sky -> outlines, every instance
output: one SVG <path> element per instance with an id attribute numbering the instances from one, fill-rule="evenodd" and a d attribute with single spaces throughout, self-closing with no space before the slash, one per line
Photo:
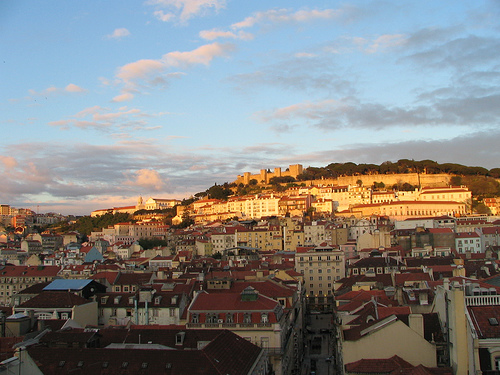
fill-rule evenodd
<path id="1" fill-rule="evenodd" d="M 45 212 L 85 215 L 96 209 L 135 205 L 139 196 L 182 199 L 221 183 L 234 181 L 239 174 L 295 164 L 316 167 L 345 162 L 378 164 L 401 159 L 430 160 L 491 168 L 500 167 L 500 2 L 496 0 L 347 1 L 177 0 L 116 1 L 6 0 L 0 2 L 0 177 L 0 203 Z"/>

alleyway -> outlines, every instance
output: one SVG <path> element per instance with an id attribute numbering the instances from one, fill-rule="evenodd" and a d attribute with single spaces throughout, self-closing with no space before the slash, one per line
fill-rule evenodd
<path id="1" fill-rule="evenodd" d="M 331 358 L 333 354 L 332 350 L 333 344 L 331 334 L 331 324 L 332 314 L 317 314 L 311 313 L 307 319 L 307 332 L 304 343 L 306 345 L 305 350 L 305 355 L 302 375 L 309 375 L 313 374 L 318 375 L 335 375 L 333 364 Z"/>

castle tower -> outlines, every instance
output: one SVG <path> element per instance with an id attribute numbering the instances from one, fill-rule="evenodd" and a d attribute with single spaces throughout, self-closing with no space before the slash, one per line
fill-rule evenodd
<path id="1" fill-rule="evenodd" d="M 136 207 L 136 210 L 139 210 L 144 209 L 144 204 L 142 196 L 141 195 L 138 199 Z"/>

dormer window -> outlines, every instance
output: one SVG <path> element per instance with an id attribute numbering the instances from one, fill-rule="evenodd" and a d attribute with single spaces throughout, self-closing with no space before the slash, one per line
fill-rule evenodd
<path id="1" fill-rule="evenodd" d="M 192 314 L 192 323 L 199 323 L 199 315 L 197 314 Z"/>
<path id="2" fill-rule="evenodd" d="M 185 332 L 178 332 L 176 335 L 176 345 L 182 345 L 184 341 L 185 336 Z"/>
<path id="3" fill-rule="evenodd" d="M 121 299 L 121 296 L 116 296 L 114 299 L 114 304 L 119 304 Z"/>
<path id="4" fill-rule="evenodd" d="M 129 297 L 128 302 L 131 306 L 132 305 L 134 304 L 134 297 Z"/>
<path id="5" fill-rule="evenodd" d="M 243 323 L 251 323 L 251 314 L 249 313 L 244 313 Z"/>
<path id="6" fill-rule="evenodd" d="M 154 300 L 154 304 L 157 305 L 159 305 L 161 301 L 162 297 L 163 296 L 156 296 Z"/>
<path id="7" fill-rule="evenodd" d="M 267 313 L 262 313 L 261 316 L 261 323 L 267 323 L 269 322 L 268 315 Z"/>

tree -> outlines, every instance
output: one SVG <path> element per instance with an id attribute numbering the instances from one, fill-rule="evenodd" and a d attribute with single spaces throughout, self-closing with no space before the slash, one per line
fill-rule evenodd
<path id="1" fill-rule="evenodd" d="M 222 186 L 215 184 L 215 185 L 209 188 L 206 192 L 209 198 L 213 199 L 226 200 L 231 194 L 232 196 L 232 192 L 228 186 Z"/>
<path id="2" fill-rule="evenodd" d="M 269 181 L 270 184 L 273 185 L 278 185 L 284 183 L 289 183 L 294 182 L 296 181 L 294 177 L 290 176 L 280 176 L 282 177 L 275 176 L 277 177 L 272 177 Z"/>
<path id="3" fill-rule="evenodd" d="M 455 186 L 459 186 L 463 185 L 462 177 L 460 176 L 452 176 L 450 179 L 450 185 Z"/>
<path id="4" fill-rule="evenodd" d="M 168 242 L 167 241 L 156 238 L 142 238 L 138 240 L 139 245 L 145 250 L 154 248 L 155 247 L 164 246 L 168 246 Z"/>

